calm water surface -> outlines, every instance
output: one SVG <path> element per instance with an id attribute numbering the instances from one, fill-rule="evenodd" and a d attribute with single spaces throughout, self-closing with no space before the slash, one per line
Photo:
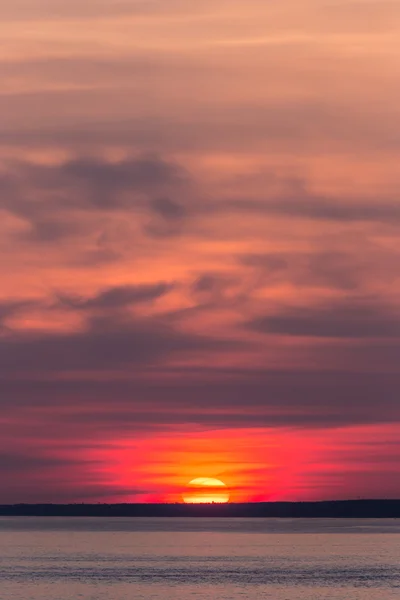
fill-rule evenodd
<path id="1" fill-rule="evenodd" d="M 263 519 L 174 519 L 0 518 L 0 600 L 240 600 L 400 600 L 400 522 L 395 520 L 286 520 Z"/>

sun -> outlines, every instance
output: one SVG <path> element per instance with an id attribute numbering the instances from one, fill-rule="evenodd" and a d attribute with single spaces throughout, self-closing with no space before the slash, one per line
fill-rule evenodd
<path id="1" fill-rule="evenodd" d="M 191 480 L 188 485 L 186 490 L 182 495 L 184 502 L 190 504 L 221 503 L 228 503 L 230 496 L 228 489 L 224 483 L 220 479 L 202 477 Z"/>

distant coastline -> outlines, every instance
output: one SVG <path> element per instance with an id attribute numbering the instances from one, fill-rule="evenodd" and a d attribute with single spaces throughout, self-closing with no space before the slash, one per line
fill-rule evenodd
<path id="1" fill-rule="evenodd" d="M 297 502 L 230 503 L 226 504 L 89 504 L 26 504 L 0 505 L 0 516 L 75 517 L 186 517 L 255 518 L 400 518 L 400 500 L 345 500 L 343 501 Z"/>

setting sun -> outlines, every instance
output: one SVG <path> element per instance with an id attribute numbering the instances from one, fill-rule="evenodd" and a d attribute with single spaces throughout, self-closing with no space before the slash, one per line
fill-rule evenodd
<path id="1" fill-rule="evenodd" d="M 185 503 L 195 504 L 206 503 L 226 503 L 229 501 L 230 495 L 226 485 L 220 480 L 213 478 L 196 478 L 189 482 L 187 489 L 183 494 L 183 499 Z"/>

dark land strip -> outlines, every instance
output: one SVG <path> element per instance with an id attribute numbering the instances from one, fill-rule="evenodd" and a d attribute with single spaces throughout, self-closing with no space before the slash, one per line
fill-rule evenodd
<path id="1" fill-rule="evenodd" d="M 298 502 L 229 503 L 225 504 L 127 504 L 26 504 L 0 505 L 0 516 L 30 516 L 113 517 L 184 517 L 271 518 L 400 518 L 400 500 L 350 500 L 346 501 Z"/>

